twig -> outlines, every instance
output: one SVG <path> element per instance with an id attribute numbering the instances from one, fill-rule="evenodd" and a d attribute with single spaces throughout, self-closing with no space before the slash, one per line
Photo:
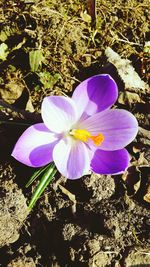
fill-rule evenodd
<path id="1" fill-rule="evenodd" d="M 92 21 L 91 20 L 92 26 L 93 27 L 97 26 L 96 25 L 96 0 L 87 0 L 87 9 L 88 13 L 91 17 Z"/>
<path id="2" fill-rule="evenodd" d="M 115 40 L 122 42 L 127 43 L 131 45 L 134 45 L 142 47 L 143 45 L 138 43 L 132 42 L 128 41 L 130 40 L 126 40 L 118 38 Z"/>

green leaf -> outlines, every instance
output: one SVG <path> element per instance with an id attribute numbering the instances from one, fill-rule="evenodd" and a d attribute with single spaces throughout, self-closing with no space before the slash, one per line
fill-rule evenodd
<path id="1" fill-rule="evenodd" d="M 89 23 L 91 23 L 91 16 L 85 12 L 81 12 L 80 15 L 83 21 Z"/>
<path id="2" fill-rule="evenodd" d="M 5 42 L 7 39 L 7 33 L 6 35 L 5 31 L 1 31 L 0 34 L 0 41 Z"/>
<path id="3" fill-rule="evenodd" d="M 38 73 L 39 77 L 40 77 L 40 81 L 43 85 L 45 89 L 49 89 L 53 88 L 54 85 L 61 79 L 61 75 L 58 73 L 56 73 L 53 75 L 48 72 L 44 71 L 46 72 L 42 72 Z"/>
<path id="4" fill-rule="evenodd" d="M 146 42 L 143 50 L 146 57 L 150 58 L 150 41 Z"/>
<path id="5" fill-rule="evenodd" d="M 16 71 L 16 67 L 12 65 L 8 65 L 9 71 L 11 72 L 15 72 Z"/>
<path id="6" fill-rule="evenodd" d="M 0 124 L 7 124 L 5 125 L 9 124 L 7 125 L 11 124 L 9 125 L 23 126 L 28 126 L 28 127 L 32 125 L 28 123 L 17 122 L 9 120 L 8 121 L 0 120 Z M 0 106 L 1 110 L 3 107 L 1 104 Z"/>
<path id="7" fill-rule="evenodd" d="M 57 170 L 54 163 L 51 163 L 47 169 L 44 173 L 44 174 L 41 179 L 32 196 L 32 198 L 30 202 L 28 207 L 30 208 L 28 209 L 32 209 L 33 207 L 36 203 L 39 198 L 45 189 L 52 180 L 57 171 Z"/>
<path id="8" fill-rule="evenodd" d="M 4 61 L 5 59 L 6 61 L 7 56 L 9 52 L 8 53 L 8 48 L 7 44 L 3 43 L 0 45 L 0 59 Z"/>
<path id="9" fill-rule="evenodd" d="M 31 177 L 27 184 L 25 186 L 27 189 L 36 179 L 37 178 L 50 166 L 48 165 L 46 166 L 45 166 L 42 168 L 41 168 L 34 172 L 34 173 Z"/>
<path id="10" fill-rule="evenodd" d="M 39 68 L 42 64 L 42 62 L 44 59 L 43 55 L 41 50 L 37 50 L 33 51 L 30 51 L 29 54 L 29 61 L 31 69 L 31 71 L 35 72 L 38 71 Z"/>
<path id="11" fill-rule="evenodd" d="M 38 83 L 34 88 L 35 91 L 39 91 L 41 88 L 41 87 Z"/>

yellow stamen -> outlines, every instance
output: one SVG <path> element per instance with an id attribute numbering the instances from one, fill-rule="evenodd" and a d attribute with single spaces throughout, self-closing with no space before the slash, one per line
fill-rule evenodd
<path id="1" fill-rule="evenodd" d="M 71 131 L 70 134 L 72 135 L 77 139 L 81 141 L 86 142 L 90 137 L 91 136 L 89 132 L 85 130 L 81 129 L 75 129 Z"/>
<path id="2" fill-rule="evenodd" d="M 99 135 L 93 136 L 87 131 L 83 129 L 75 129 L 73 130 L 69 133 L 75 137 L 73 138 L 75 138 L 83 142 L 87 142 L 89 138 L 90 139 L 91 139 L 96 146 L 102 145 L 100 144 L 104 141 L 104 137 L 102 133 L 97 134 Z"/>

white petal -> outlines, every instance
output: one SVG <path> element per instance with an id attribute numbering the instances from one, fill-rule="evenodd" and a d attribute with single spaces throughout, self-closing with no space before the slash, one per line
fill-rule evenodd
<path id="1" fill-rule="evenodd" d="M 46 126 L 53 132 L 58 133 L 62 133 L 67 131 L 71 129 L 71 127 L 77 120 L 77 113 L 74 101 L 71 98 L 62 96 L 48 96 L 50 97 L 45 97 L 43 101 L 41 111 L 43 120 Z"/>
<path id="2" fill-rule="evenodd" d="M 90 169 L 90 159 L 88 151 L 88 149 L 84 143 L 78 141 L 74 141 L 69 138 L 67 139 L 63 139 L 57 143 L 54 149 L 53 154 L 53 158 L 57 168 L 62 175 L 69 179 L 76 179 L 81 177 L 84 175 L 88 174 Z"/>

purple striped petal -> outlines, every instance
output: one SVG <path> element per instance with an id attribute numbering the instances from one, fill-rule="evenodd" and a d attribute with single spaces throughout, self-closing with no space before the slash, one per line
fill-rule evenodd
<path id="1" fill-rule="evenodd" d="M 100 149 L 109 151 L 121 149 L 133 141 L 137 134 L 138 130 L 138 124 L 136 118 L 129 112 L 125 110 L 121 110 L 116 109 L 112 110 L 106 110 L 102 112 L 96 114 L 92 116 L 75 127 L 83 130 L 84 129 L 88 131 L 93 135 L 97 135 L 98 133 L 102 133 L 104 137 L 104 141 L 100 144 Z"/>
<path id="2" fill-rule="evenodd" d="M 118 91 L 117 86 L 114 80 L 107 74 L 103 74 L 101 75 L 97 75 L 89 78 L 79 84 L 75 90 L 72 97 L 77 105 L 78 111 L 80 113 L 80 117 L 82 114 L 82 120 L 84 117 L 84 119 L 96 113 L 106 109 L 110 107 L 114 104 L 117 99 L 118 95 Z"/>
<path id="3" fill-rule="evenodd" d="M 52 96 L 48 97 L 45 97 L 42 103 L 42 106 L 41 111 L 43 120 L 47 128 L 51 130 L 52 132 L 59 133 L 65 132 L 69 130 L 70 130 L 71 126 L 76 122 L 77 118 L 77 114 L 74 101 L 71 98 L 62 96 Z"/>
<path id="4" fill-rule="evenodd" d="M 56 166 L 60 173 L 64 176 L 69 179 L 77 179 L 88 173 L 89 173 L 90 167 L 90 162 L 88 150 L 85 144 L 81 142 L 75 141 L 70 138 L 66 138 L 65 140 L 61 140 L 55 147 L 53 153 L 53 158 Z"/>
<path id="5" fill-rule="evenodd" d="M 53 161 L 52 154 L 53 149 L 58 140 L 57 136 L 53 134 L 47 129 L 43 123 L 39 123 L 32 126 L 27 129 L 20 137 L 15 146 L 13 150 L 12 155 L 15 159 L 28 166 L 35 167 L 40 167 L 45 165 Z"/>
<path id="6" fill-rule="evenodd" d="M 124 149 L 113 151 L 105 151 L 98 149 L 97 149 L 94 154 L 93 158 L 91 162 L 91 170 L 96 173 L 101 174 L 120 174 L 124 172 L 128 167 L 130 159 L 129 155 L 126 149 Z"/>

